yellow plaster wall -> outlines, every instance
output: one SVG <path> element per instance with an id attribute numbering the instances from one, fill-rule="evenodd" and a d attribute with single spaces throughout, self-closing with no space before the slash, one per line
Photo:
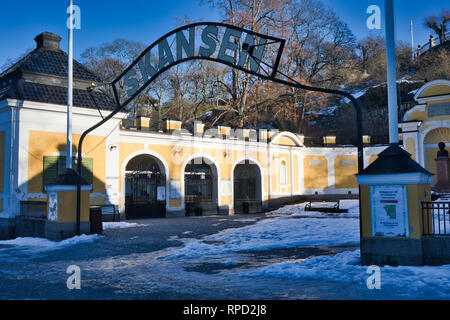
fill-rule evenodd
<path id="1" fill-rule="evenodd" d="M 434 174 L 435 174 L 433 181 L 433 184 L 437 183 L 436 170 L 436 164 L 435 160 L 437 155 L 438 148 L 425 148 L 425 168 L 430 172 Z"/>
<path id="2" fill-rule="evenodd" d="M 294 191 L 297 192 L 299 191 L 299 166 L 294 164 L 299 164 L 299 162 L 298 155 L 294 154 L 293 157 L 293 177 Z"/>
<path id="3" fill-rule="evenodd" d="M 291 139 L 287 137 L 279 137 L 275 139 L 273 143 L 275 144 L 289 146 L 296 146 L 297 144 Z"/>
<path id="4" fill-rule="evenodd" d="M 43 193 L 43 160 L 44 156 L 53 156 L 55 152 L 66 152 L 66 133 L 61 133 L 38 131 L 29 131 L 28 158 L 28 193 Z M 93 171 L 94 179 L 92 191 L 101 193 L 105 192 L 106 169 L 106 144 L 103 136 L 98 136 L 88 135 L 83 142 L 83 153 L 90 158 L 94 158 L 94 166 Z M 73 135 L 72 139 L 74 148 L 72 149 L 76 152 L 80 135 Z"/>
<path id="5" fill-rule="evenodd" d="M 368 163 L 369 165 L 373 163 L 378 157 L 378 155 L 373 155 L 371 156 L 370 157 Z"/>
<path id="6" fill-rule="evenodd" d="M 231 129 L 232 128 L 228 127 L 219 126 L 218 129 L 218 134 L 225 135 L 230 135 L 231 131 Z"/>
<path id="7" fill-rule="evenodd" d="M 423 185 L 420 184 L 416 185 L 407 185 L 408 207 L 408 211 L 409 223 L 412 228 L 412 232 L 410 231 L 410 238 L 420 239 L 422 236 L 423 230 L 421 206 L 421 202 L 424 201 L 431 202 L 431 189 L 430 185 Z"/>
<path id="8" fill-rule="evenodd" d="M 420 97 L 421 98 L 437 96 L 441 95 L 445 95 L 450 94 L 450 87 L 446 85 L 435 85 L 425 90 Z"/>
<path id="9" fill-rule="evenodd" d="M 291 179 L 290 174 L 291 170 L 290 155 L 288 154 L 280 154 L 279 159 L 279 165 L 276 169 L 278 172 L 278 178 L 277 182 L 279 186 L 279 192 L 284 193 L 289 193 L 290 191 L 291 183 Z M 280 183 L 281 175 L 281 163 L 283 160 L 286 164 L 286 184 L 282 184 Z"/>
<path id="10" fill-rule="evenodd" d="M 425 111 L 423 112 L 419 110 L 414 111 L 409 117 L 408 120 L 411 121 L 415 120 L 418 121 L 425 121 L 423 122 L 429 121 L 448 120 L 450 116 L 446 115 L 433 117 L 428 117 L 428 112 L 429 106 L 433 104 L 440 103 L 450 102 L 450 99 L 443 99 L 441 100 L 437 100 L 430 102 L 428 102 Z M 423 133 L 425 129 L 431 125 L 425 125 L 420 128 Z"/>
<path id="11" fill-rule="evenodd" d="M 77 197 L 76 195 L 76 191 L 58 191 L 58 222 L 76 222 L 76 201 Z M 90 203 L 89 198 L 89 191 L 81 191 L 81 200 L 80 221 L 89 221 L 89 207 Z M 48 207 L 47 209 L 47 215 L 48 213 Z"/>
<path id="12" fill-rule="evenodd" d="M 415 140 L 412 138 L 407 138 L 405 144 L 406 151 L 410 153 L 413 160 L 416 160 L 415 144 Z"/>
<path id="13" fill-rule="evenodd" d="M 336 144 L 336 137 L 334 136 L 329 136 L 327 137 L 323 137 L 323 143 L 326 144 Z"/>
<path id="14" fill-rule="evenodd" d="M 324 189 L 328 188 L 328 165 L 326 157 L 322 156 L 305 156 L 303 161 L 304 173 L 304 189 Z M 309 166 L 309 160 L 312 159 L 322 160 L 321 166 Z"/>
<path id="15" fill-rule="evenodd" d="M 425 112 L 419 111 L 421 110 L 417 110 L 413 112 L 412 112 L 408 119 L 410 121 L 416 120 L 417 121 L 424 121 L 427 117 L 427 113 Z"/>
<path id="16" fill-rule="evenodd" d="M 357 156 L 337 156 L 334 164 L 335 168 L 335 188 L 340 189 L 358 188 L 358 184 L 355 175 L 358 171 L 357 166 Z M 341 160 L 353 160 L 354 164 L 350 166 L 351 165 L 341 165 Z"/>

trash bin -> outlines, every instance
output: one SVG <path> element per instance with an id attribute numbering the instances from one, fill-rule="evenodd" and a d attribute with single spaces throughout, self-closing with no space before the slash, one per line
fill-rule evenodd
<path id="1" fill-rule="evenodd" d="M 103 230 L 102 221 L 102 208 L 100 207 L 93 207 L 91 208 L 90 209 L 90 233 L 93 234 L 102 234 Z"/>

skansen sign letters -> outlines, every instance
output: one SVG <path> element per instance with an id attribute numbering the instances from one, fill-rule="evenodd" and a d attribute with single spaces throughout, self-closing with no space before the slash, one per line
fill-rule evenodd
<path id="1" fill-rule="evenodd" d="M 124 91 L 120 100 L 130 101 L 146 87 L 160 74 L 169 68 L 184 61 L 198 59 L 216 61 L 258 76 L 259 72 L 265 72 L 265 75 L 275 74 L 284 45 L 284 40 L 261 34 L 240 28 L 219 23 L 199 23 L 186 26 L 173 31 L 160 39 L 142 53 L 113 83 L 114 90 L 117 98 L 118 86 L 122 87 Z"/>

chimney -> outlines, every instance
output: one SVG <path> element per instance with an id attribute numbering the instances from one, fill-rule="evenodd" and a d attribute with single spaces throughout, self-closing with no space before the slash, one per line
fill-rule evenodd
<path id="1" fill-rule="evenodd" d="M 34 39 L 36 42 L 38 50 L 40 48 L 41 48 L 54 51 L 60 50 L 60 42 L 62 38 L 58 35 L 47 32 L 45 32 L 40 34 Z"/>
<path id="2" fill-rule="evenodd" d="M 182 123 L 183 122 L 174 120 L 167 119 L 163 121 L 163 131 L 166 132 L 172 133 L 173 131 L 177 131 L 181 130 L 182 126 Z"/>
<path id="3" fill-rule="evenodd" d="M 204 132 L 204 129 L 205 125 L 200 121 L 195 121 L 194 124 L 194 136 L 203 136 Z"/>
<path id="4" fill-rule="evenodd" d="M 336 136 L 326 136 L 324 137 L 323 138 L 323 144 L 326 146 L 332 146 L 336 145 Z"/>

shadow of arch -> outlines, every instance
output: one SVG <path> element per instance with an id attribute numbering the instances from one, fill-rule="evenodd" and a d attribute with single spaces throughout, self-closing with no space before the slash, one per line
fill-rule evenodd
<path id="1" fill-rule="evenodd" d="M 262 212 L 262 174 L 261 169 L 258 164 L 251 160 L 246 159 L 238 162 L 234 167 L 232 174 L 233 174 L 233 205 L 235 214 L 245 214 Z"/>

